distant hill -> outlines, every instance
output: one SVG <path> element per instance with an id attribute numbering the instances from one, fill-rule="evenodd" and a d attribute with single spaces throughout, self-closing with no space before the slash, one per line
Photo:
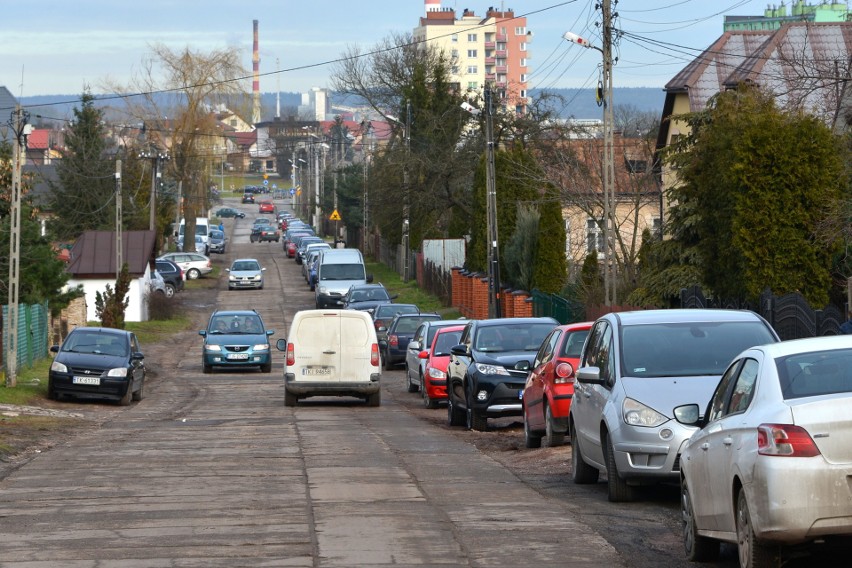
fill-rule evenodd
<path id="1" fill-rule="evenodd" d="M 31 114 L 31 121 L 37 125 L 42 122 L 46 125 L 50 124 L 50 119 L 69 120 L 73 115 L 74 106 L 79 106 L 79 94 L 22 97 L 21 102 Z M 562 96 L 568 104 L 563 111 L 563 118 L 598 119 L 602 118 L 602 108 L 596 105 L 596 97 L 594 89 L 551 89 L 547 91 Z M 615 107 L 629 104 L 641 111 L 647 111 L 661 113 L 665 94 L 660 88 L 616 88 L 613 94 Z M 123 101 L 119 98 L 109 98 L 96 104 L 105 109 L 107 121 L 122 120 Z M 281 113 L 284 117 L 295 113 L 301 101 L 301 93 L 281 92 L 280 97 Z M 261 93 L 261 99 L 263 120 L 270 120 L 274 115 L 276 107 L 276 93 Z M 531 90 L 529 94 L 535 98 L 541 93 L 537 90 Z M 351 99 L 338 103 L 353 106 Z M 333 104 L 337 98 L 332 96 Z"/>

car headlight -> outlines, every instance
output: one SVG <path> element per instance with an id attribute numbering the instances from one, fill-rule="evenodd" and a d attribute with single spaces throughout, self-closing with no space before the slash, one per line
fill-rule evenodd
<path id="1" fill-rule="evenodd" d="M 428 370 L 428 374 L 430 378 L 437 379 L 447 379 L 447 374 L 439 369 L 430 367 Z"/>
<path id="2" fill-rule="evenodd" d="M 238 278 L 234 275 L 232 274 L 230 275 L 229 276 L 229 281 L 236 281 L 237 279 Z"/>
<path id="3" fill-rule="evenodd" d="M 668 418 L 651 408 L 631 398 L 626 398 L 623 404 L 623 418 L 625 423 L 633 426 L 650 427 L 656 427 L 668 421 Z"/>
<path id="4" fill-rule="evenodd" d="M 217 352 L 221 352 L 221 348 L 219 345 L 211 344 L 206 344 L 204 347 L 206 351 Z"/>
<path id="5" fill-rule="evenodd" d="M 114 368 L 109 370 L 106 375 L 108 377 L 126 377 L 128 373 L 128 370 L 125 366 L 120 368 Z"/>
<path id="6" fill-rule="evenodd" d="M 509 372 L 503 367 L 488 364 L 477 363 L 475 366 L 476 371 L 482 374 L 489 375 L 509 375 Z"/>
<path id="7" fill-rule="evenodd" d="M 51 371 L 61 373 L 66 373 L 69 371 L 68 370 L 66 365 L 57 361 L 53 361 L 50 368 Z"/>
<path id="8" fill-rule="evenodd" d="M 268 351 L 269 349 L 269 345 L 267 344 L 258 344 L 253 346 L 253 349 L 255 352 L 260 351 Z"/>
<path id="9" fill-rule="evenodd" d="M 257 274 L 259 275 L 254 275 L 252 278 L 257 281 L 257 280 L 261 280 L 261 275 Z"/>
<path id="10" fill-rule="evenodd" d="M 317 287 L 317 289 L 320 294 L 326 294 L 327 292 L 327 287 L 325 286 L 321 286 Z"/>

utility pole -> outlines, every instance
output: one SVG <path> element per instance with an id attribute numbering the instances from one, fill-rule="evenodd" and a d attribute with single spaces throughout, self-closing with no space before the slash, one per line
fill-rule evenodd
<path id="1" fill-rule="evenodd" d="M 410 275 L 410 261 L 409 257 L 410 243 L 410 197 L 409 172 L 410 150 L 411 124 L 411 106 L 410 101 L 406 101 L 406 118 L 404 127 L 405 149 L 405 160 L 403 172 L 403 216 L 402 235 L 403 257 L 403 282 L 408 282 Z"/>
<path id="2" fill-rule="evenodd" d="M 20 273 L 21 205 L 22 163 L 26 158 L 26 145 L 27 137 L 32 130 L 32 126 L 28 124 L 29 115 L 18 105 L 12 117 L 12 125 L 16 138 L 13 150 L 12 195 L 10 218 L 10 232 L 8 292 L 8 304 L 6 338 L 7 336 L 6 371 L 6 387 L 15 387 L 17 378 L 18 336 Z"/>
<path id="3" fill-rule="evenodd" d="M 484 92 L 486 143 L 486 185 L 487 225 L 487 250 L 489 297 L 489 318 L 496 318 L 502 317 L 502 310 L 500 292 L 499 251 L 496 192 L 495 149 L 493 130 L 493 95 L 490 86 L 486 85 Z"/>
<path id="4" fill-rule="evenodd" d="M 119 158 L 116 162 L 116 170 L 115 174 L 116 186 L 115 228 L 116 232 L 115 253 L 115 258 L 116 264 L 115 268 L 116 276 L 116 281 L 118 281 L 120 274 L 123 261 L 122 257 L 123 253 L 122 230 L 122 195 L 121 174 L 122 162 Z"/>
<path id="5" fill-rule="evenodd" d="M 159 152 L 156 148 L 152 147 L 140 152 L 139 158 L 143 159 L 150 160 L 152 164 L 151 186 L 149 202 L 149 230 L 156 230 L 156 197 L 158 181 L 161 176 L 160 167 L 160 162 L 169 159 L 169 155 Z"/>
<path id="6" fill-rule="evenodd" d="M 615 253 L 616 248 L 618 225 L 615 221 L 617 204 L 615 188 L 614 157 L 614 147 L 613 86 L 612 23 L 611 0 L 602 0 L 603 36 L 602 40 L 603 68 L 603 81 L 606 91 L 604 106 L 604 229 L 605 283 L 609 283 L 606 292 L 606 304 L 612 306 L 617 305 L 617 261 Z"/>
<path id="7" fill-rule="evenodd" d="M 314 155 L 315 159 L 315 228 L 317 236 L 321 234 L 321 217 L 320 188 L 320 165 L 319 148 L 315 148 Z"/>

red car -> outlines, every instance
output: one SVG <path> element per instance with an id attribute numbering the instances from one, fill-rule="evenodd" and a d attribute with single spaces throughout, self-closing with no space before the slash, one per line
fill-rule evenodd
<path id="1" fill-rule="evenodd" d="M 525 442 L 527 448 L 541 447 L 543 438 L 546 445 L 552 447 L 563 443 L 567 433 L 569 411 L 574 392 L 575 372 L 579 364 L 582 348 L 593 322 L 584 322 L 558 326 L 546 337 L 537 353 L 526 382 L 522 396 Z"/>
<path id="2" fill-rule="evenodd" d="M 451 348 L 458 344 L 465 325 L 438 327 L 430 349 L 422 351 L 418 357 L 427 359 L 421 390 L 425 408 L 436 409 L 440 401 L 448 400 L 447 389 L 447 368 L 449 364 Z"/>
<path id="3" fill-rule="evenodd" d="M 268 201 L 264 201 L 259 204 L 259 213 L 275 213 L 275 207 L 273 203 Z"/>

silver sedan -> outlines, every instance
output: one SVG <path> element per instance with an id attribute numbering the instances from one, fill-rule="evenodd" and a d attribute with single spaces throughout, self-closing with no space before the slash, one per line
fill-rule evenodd
<path id="1" fill-rule="evenodd" d="M 782 342 L 748 349 L 735 358 L 722 378 L 705 412 L 697 403 L 678 407 L 673 412 L 680 423 L 701 428 L 688 441 L 681 455 L 681 489 L 685 547 L 689 559 L 699 561 L 712 560 L 718 553 L 720 541 L 737 543 L 741 567 L 777 566 L 784 551 L 782 545 L 808 543 L 838 535 L 852 535 L 852 342 L 849 335 Z"/>

